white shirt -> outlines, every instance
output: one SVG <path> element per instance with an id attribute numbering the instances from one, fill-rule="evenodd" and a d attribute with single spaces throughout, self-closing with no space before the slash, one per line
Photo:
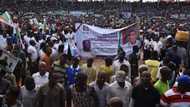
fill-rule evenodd
<path id="1" fill-rule="evenodd" d="M 7 42 L 6 38 L 3 37 L 3 35 L 0 35 L 0 47 L 1 49 L 5 49 L 7 46 Z"/>
<path id="2" fill-rule="evenodd" d="M 132 92 L 132 86 L 129 82 L 125 81 L 125 85 L 124 88 L 121 88 L 118 84 L 116 80 L 114 83 L 113 81 L 113 83 L 109 85 L 109 89 L 108 92 L 109 90 L 108 97 L 109 100 L 114 97 L 119 97 L 123 102 L 124 106 L 122 107 L 129 107 L 130 103 L 130 100 Z"/>
<path id="3" fill-rule="evenodd" d="M 108 83 L 105 83 L 102 89 L 99 88 L 96 82 L 96 81 L 93 82 L 89 84 L 89 85 L 94 88 L 97 94 L 99 102 L 99 107 L 106 107 L 106 105 L 108 101 L 107 100 L 108 94 L 108 90 L 109 86 Z"/>
<path id="4" fill-rule="evenodd" d="M 113 69 L 113 72 L 116 73 L 116 71 L 120 70 L 120 66 L 123 64 L 127 65 L 128 67 L 129 72 L 128 73 L 128 77 L 131 78 L 131 68 L 130 63 L 126 60 L 125 60 L 121 63 L 120 64 L 119 60 L 115 60 L 112 65 Z"/>
<path id="5" fill-rule="evenodd" d="M 153 41 L 152 44 L 154 48 L 154 51 L 157 51 L 159 54 L 162 47 L 162 44 L 160 40 L 159 42 Z"/>
<path id="6" fill-rule="evenodd" d="M 55 61 L 57 56 L 58 56 L 58 51 L 54 48 L 52 48 L 52 50 L 51 57 L 53 61 Z"/>
<path id="7" fill-rule="evenodd" d="M 31 76 L 34 78 L 34 79 L 36 87 L 36 89 L 38 89 L 42 86 L 49 82 L 49 72 L 46 72 L 45 75 L 41 76 L 39 72 L 36 73 Z"/>
<path id="8" fill-rule="evenodd" d="M 31 39 L 31 38 L 26 35 L 24 37 L 24 41 L 25 41 L 28 46 L 29 44 L 29 43 Z"/>
<path id="9" fill-rule="evenodd" d="M 58 49 L 61 44 L 61 42 L 57 43 L 55 43 L 53 47 L 55 49 L 58 51 Z"/>
<path id="10" fill-rule="evenodd" d="M 171 89 L 166 92 L 164 94 L 160 101 L 161 105 L 165 107 L 190 107 L 190 101 L 189 103 L 190 96 L 190 92 L 186 92 L 182 94 L 179 92 L 178 93 L 175 89 Z M 174 98 L 176 99 L 173 99 Z"/>
<path id="11" fill-rule="evenodd" d="M 151 43 L 148 39 L 144 39 L 144 49 L 148 49 L 148 48 L 151 44 Z"/>
<path id="12" fill-rule="evenodd" d="M 30 45 L 27 50 L 28 53 L 32 55 L 31 56 L 32 62 L 36 61 L 38 58 L 38 52 L 36 48 L 34 46 Z"/>
<path id="13" fill-rule="evenodd" d="M 41 48 L 39 51 L 39 55 L 40 59 L 42 59 L 45 53 Z"/>

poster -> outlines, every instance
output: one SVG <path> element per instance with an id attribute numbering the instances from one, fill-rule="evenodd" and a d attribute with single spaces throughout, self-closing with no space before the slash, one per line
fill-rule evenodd
<path id="1" fill-rule="evenodd" d="M 4 50 L 0 50 L 0 68 L 6 70 L 8 72 L 14 72 L 14 70 L 17 64 L 18 64 L 19 58 L 16 57 Z"/>
<path id="2" fill-rule="evenodd" d="M 95 26 L 88 25 L 86 24 L 82 24 L 76 33 L 76 37 L 75 39 L 77 46 L 79 49 L 80 56 L 84 57 L 88 57 L 85 55 L 89 54 L 92 56 L 112 56 L 117 55 L 117 51 L 120 39 L 122 39 L 122 47 L 126 53 L 127 54 L 133 53 L 132 52 L 132 47 L 128 46 L 127 46 L 129 41 L 128 38 L 129 40 L 128 36 L 130 35 L 130 32 L 134 32 L 134 26 L 137 24 L 133 24 L 129 26 L 123 27 L 125 28 L 115 29 L 108 29 L 102 28 Z M 122 35 L 121 38 L 119 38 L 119 35 Z"/>

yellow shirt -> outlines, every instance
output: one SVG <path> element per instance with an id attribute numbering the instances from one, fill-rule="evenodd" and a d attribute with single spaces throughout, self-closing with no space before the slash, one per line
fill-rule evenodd
<path id="1" fill-rule="evenodd" d="M 156 78 L 158 70 L 160 63 L 159 61 L 155 60 L 147 60 L 146 59 L 145 64 L 148 65 L 151 73 L 151 77 L 153 82 L 156 81 L 157 78 Z"/>
<path id="2" fill-rule="evenodd" d="M 94 67 L 89 67 L 91 68 L 87 67 L 87 64 L 83 64 L 81 68 L 82 72 L 86 73 L 88 77 L 88 83 L 90 83 L 94 81 L 95 81 L 96 77 L 96 73 L 97 75 L 96 70 Z"/>
<path id="3" fill-rule="evenodd" d="M 105 72 L 106 73 L 108 77 L 107 78 L 107 82 L 109 82 L 111 78 L 112 75 L 113 77 L 113 71 L 112 66 L 108 66 L 110 67 L 104 65 L 102 66 L 100 66 L 99 71 L 101 72 Z"/>

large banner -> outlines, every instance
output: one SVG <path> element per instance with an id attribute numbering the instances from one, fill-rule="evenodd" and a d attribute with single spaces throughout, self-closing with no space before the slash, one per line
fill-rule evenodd
<path id="1" fill-rule="evenodd" d="M 81 56 L 84 57 L 89 56 L 87 55 L 96 56 L 113 56 L 117 54 L 118 47 L 120 46 L 125 50 L 126 54 L 128 54 L 132 53 L 132 48 L 129 44 L 129 38 L 128 38 L 131 32 L 136 32 L 136 24 L 133 24 L 123 28 L 117 29 L 107 29 L 89 25 L 85 24 L 81 24 L 83 25 L 79 25 L 80 27 L 77 31 L 75 40 Z M 137 39 L 135 38 L 134 38 L 132 39 Z"/>

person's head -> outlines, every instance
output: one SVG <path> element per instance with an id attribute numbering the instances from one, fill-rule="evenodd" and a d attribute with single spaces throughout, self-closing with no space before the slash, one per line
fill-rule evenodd
<path id="1" fill-rule="evenodd" d="M 168 56 L 165 56 L 163 59 L 163 63 L 164 65 L 168 65 L 170 61 L 170 60 Z"/>
<path id="2" fill-rule="evenodd" d="M 82 86 L 82 87 L 87 85 L 87 82 L 88 76 L 84 73 L 81 72 L 77 74 L 76 77 L 76 85 L 81 86 Z"/>
<path id="3" fill-rule="evenodd" d="M 39 64 L 39 72 L 41 76 L 45 75 L 46 71 L 47 73 L 47 67 L 48 69 L 46 62 L 42 61 L 40 61 Z"/>
<path id="4" fill-rule="evenodd" d="M 121 99 L 117 97 L 112 97 L 114 98 L 111 98 L 108 105 L 110 105 L 107 107 L 123 107 L 123 103 Z"/>
<path id="5" fill-rule="evenodd" d="M 123 52 L 124 52 L 123 48 L 119 47 L 117 51 L 118 56 L 119 55 Z"/>
<path id="6" fill-rule="evenodd" d="M 42 49 L 44 51 L 47 47 L 45 42 L 42 42 L 40 45 L 40 49 Z"/>
<path id="7" fill-rule="evenodd" d="M 104 84 L 106 81 L 106 73 L 102 72 L 98 72 L 97 77 L 97 81 L 96 79 L 97 84 L 101 85 L 105 85 Z"/>
<path id="8" fill-rule="evenodd" d="M 119 54 L 119 62 L 123 62 L 125 58 L 125 52 L 123 52 Z"/>
<path id="9" fill-rule="evenodd" d="M 31 40 L 29 41 L 30 45 L 35 46 L 36 44 L 34 40 Z"/>
<path id="10" fill-rule="evenodd" d="M 111 66 L 112 64 L 112 58 L 108 57 L 106 58 L 105 59 L 105 65 L 107 66 Z"/>
<path id="11" fill-rule="evenodd" d="M 124 71 L 126 74 L 127 76 L 129 71 L 129 70 L 127 65 L 123 64 L 120 66 L 120 70 Z"/>
<path id="12" fill-rule="evenodd" d="M 151 59 L 154 60 L 158 60 L 158 52 L 156 51 L 152 51 L 151 54 Z"/>
<path id="13" fill-rule="evenodd" d="M 24 84 L 26 89 L 30 91 L 31 91 L 35 88 L 35 84 L 34 79 L 30 76 L 29 76 L 25 78 Z"/>
<path id="14" fill-rule="evenodd" d="M 176 52 L 177 52 L 177 47 L 178 47 L 175 43 L 172 47 L 173 51 Z"/>
<path id="15" fill-rule="evenodd" d="M 129 41 L 131 44 L 135 44 L 136 40 L 136 36 L 137 36 L 135 31 L 131 31 L 133 32 L 130 32 L 129 37 Z"/>
<path id="16" fill-rule="evenodd" d="M 45 53 L 48 55 L 46 56 L 50 56 L 52 52 L 52 49 L 49 47 L 47 47 L 45 51 Z"/>
<path id="17" fill-rule="evenodd" d="M 49 40 L 48 45 L 51 49 L 52 48 L 54 44 L 54 42 L 50 41 Z"/>
<path id="18" fill-rule="evenodd" d="M 125 85 L 126 73 L 123 71 L 120 70 L 116 72 L 116 80 L 120 87 L 124 88 Z"/>
<path id="19" fill-rule="evenodd" d="M 165 66 L 164 66 L 160 68 L 161 80 L 165 81 L 170 80 L 172 75 L 172 71 L 169 67 Z"/>
<path id="20" fill-rule="evenodd" d="M 10 106 L 15 105 L 19 96 L 20 91 L 19 88 L 15 87 L 10 87 L 7 92 L 6 97 L 6 103 Z"/>
<path id="21" fill-rule="evenodd" d="M 190 89 L 190 77 L 187 75 L 184 75 L 180 76 L 177 80 L 178 84 L 177 89 L 179 92 L 184 93 L 188 91 L 190 91 L 189 87 Z"/>
<path id="22" fill-rule="evenodd" d="M 60 74 L 59 73 L 51 72 L 49 74 L 49 87 L 53 88 L 59 81 L 60 77 Z"/>
<path id="23" fill-rule="evenodd" d="M 145 85 L 149 85 L 151 82 L 151 75 L 149 71 L 145 71 L 144 72 L 143 71 L 141 75 L 140 79 L 141 77 L 141 82 Z"/>
<path id="24" fill-rule="evenodd" d="M 67 56 L 68 55 L 65 54 L 61 55 L 60 60 L 60 64 L 62 65 L 67 64 Z"/>
<path id="25" fill-rule="evenodd" d="M 74 59 L 73 57 L 73 67 L 76 68 L 78 67 L 80 60 L 79 62 L 79 58 L 75 57 Z"/>
<path id="26" fill-rule="evenodd" d="M 88 60 L 87 58 L 87 67 L 92 67 L 94 61 L 93 58 L 89 58 Z"/>
<path id="27" fill-rule="evenodd" d="M 141 76 L 144 71 L 148 71 L 149 70 L 147 65 L 143 64 L 139 66 L 138 69 L 139 75 Z"/>
<path id="28" fill-rule="evenodd" d="M 58 51 L 59 53 L 63 53 L 64 51 L 64 45 L 62 43 L 60 46 L 59 44 Z"/>

